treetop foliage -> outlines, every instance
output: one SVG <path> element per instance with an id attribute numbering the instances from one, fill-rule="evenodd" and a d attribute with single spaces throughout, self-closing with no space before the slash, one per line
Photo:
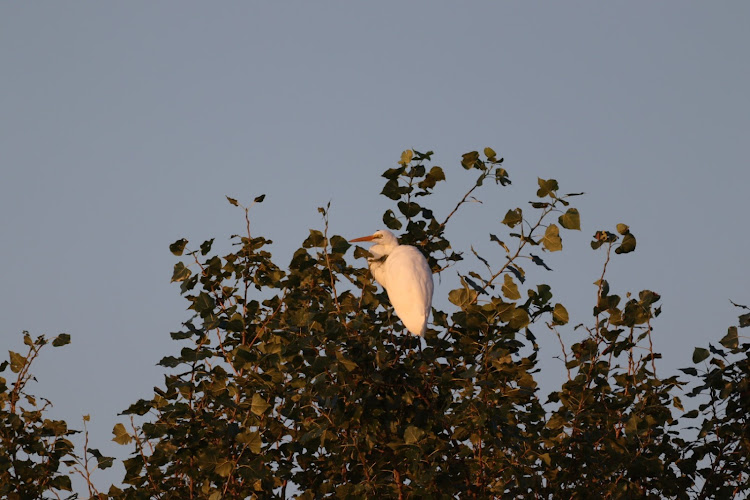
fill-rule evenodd
<path id="1" fill-rule="evenodd" d="M 656 375 L 659 356 L 652 348 L 652 320 L 660 314 L 660 294 L 649 290 L 617 295 L 606 277 L 611 260 L 636 249 L 636 239 L 626 224 L 595 232 L 590 246 L 606 260 L 596 283 L 592 318 L 572 328 L 568 311 L 547 284 L 530 282 L 547 271 L 546 254 L 563 250 L 564 240 L 581 229 L 581 214 L 572 204 L 581 193 L 562 191 L 556 179 L 539 179 L 535 198 L 525 207 L 511 207 L 485 237 L 498 246 L 503 259 L 487 259 L 473 249 L 455 249 L 445 234 L 455 215 L 483 189 L 510 189 L 510 174 L 492 148 L 463 154 L 459 165 L 475 177 L 465 195 L 445 214 L 428 204 L 429 198 L 453 173 L 431 163 L 433 152 L 404 151 L 396 166 L 385 171 L 381 194 L 394 203 L 383 215 L 383 223 L 425 254 L 434 273 L 441 273 L 471 253 L 474 269 L 459 273 L 460 287 L 448 292 L 450 310 L 435 309 L 423 342 L 407 333 L 366 268 L 367 250 L 329 233 L 329 206 L 321 207 L 322 228 L 310 230 L 287 266 L 274 263 L 267 238 L 250 233 L 250 207 L 228 197 L 246 215 L 244 234 L 232 236 L 233 250 L 224 256 L 213 252 L 213 238 L 194 246 L 183 238 L 168 247 L 180 260 L 174 265 L 172 281 L 178 284 L 192 315 L 172 336 L 178 347 L 159 362 L 165 371 L 163 386 L 154 388 L 154 397 L 134 402 L 123 414 L 131 420 L 114 425 L 114 441 L 131 449 L 122 483 L 100 492 L 91 481 L 90 470 L 111 466 L 113 459 L 86 445 L 83 452 L 74 451 L 66 423 L 42 420 L 43 409 L 21 410 L 19 400 L 36 407 L 34 398 L 25 394 L 29 366 L 46 340 L 28 338 L 29 354 L 12 353 L 0 367 L 18 375 L 10 387 L 0 377 L 0 413 L 2 420 L 0 491 L 9 497 L 25 498 L 70 490 L 70 478 L 60 471 L 65 465 L 86 478 L 90 495 L 102 498 L 503 498 L 730 498 L 747 495 L 750 451 L 748 348 L 735 326 L 715 345 L 695 349 L 692 366 L 665 378 Z M 535 377 L 540 370 L 538 335 L 556 336 L 565 368 L 559 388 L 542 396 Z M 740 328 L 750 323 L 747 313 L 740 317 Z M 686 412 L 681 397 L 695 402 Z M 53 345 L 70 341 L 61 334 Z"/>

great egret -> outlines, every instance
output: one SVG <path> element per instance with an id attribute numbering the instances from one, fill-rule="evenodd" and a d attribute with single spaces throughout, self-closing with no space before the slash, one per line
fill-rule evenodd
<path id="1" fill-rule="evenodd" d="M 368 260 L 369 266 L 374 278 L 386 291 L 396 313 L 410 333 L 420 336 L 424 334 L 431 309 L 433 290 L 432 272 L 423 254 L 413 246 L 399 244 L 397 239 L 389 230 L 378 230 L 372 235 L 350 240 L 350 242 L 358 242 L 371 241 L 375 243 L 369 250 L 372 255 Z"/>

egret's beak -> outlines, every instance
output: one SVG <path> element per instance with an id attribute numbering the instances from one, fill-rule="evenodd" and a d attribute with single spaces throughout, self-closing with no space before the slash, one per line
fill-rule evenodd
<path id="1" fill-rule="evenodd" d="M 350 240 L 349 241 L 350 243 L 355 242 L 362 242 L 367 241 L 371 241 L 376 237 L 373 235 L 369 235 L 371 236 L 368 236 L 357 238 Z"/>

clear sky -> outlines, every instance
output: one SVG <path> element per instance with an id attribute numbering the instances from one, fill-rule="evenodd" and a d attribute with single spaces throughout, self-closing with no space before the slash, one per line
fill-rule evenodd
<path id="1" fill-rule="evenodd" d="M 750 119 L 750 5 L 746 2 L 189 2 L 69 2 L 3 2 L 0 6 L 0 208 L 3 278 L 0 284 L 0 350 L 22 350 L 22 329 L 37 334 L 71 333 L 72 344 L 61 349 L 49 348 L 34 371 L 40 381 L 31 391 L 54 401 L 53 415 L 80 429 L 80 416 L 90 414 L 93 446 L 108 454 L 126 451 L 109 441 L 118 413 L 140 397 L 151 397 L 163 371 L 154 364 L 179 346 L 168 337 L 189 317 L 177 287 L 168 283 L 175 260 L 166 247 L 177 238 L 224 240 L 243 229 L 242 213 L 225 202 L 225 194 L 246 202 L 264 192 L 267 200 L 253 209 L 253 231 L 272 239 L 279 264 L 286 264 L 311 227 L 321 226 L 316 208 L 331 200 L 331 231 L 351 238 L 378 230 L 387 201 L 380 193 L 382 171 L 395 165 L 403 149 L 434 150 L 451 186 L 435 199 L 434 211 L 444 217 L 473 178 L 458 165 L 461 153 L 491 145 L 504 158 L 514 186 L 500 190 L 490 185 L 480 197 L 485 203 L 466 208 L 451 236 L 457 248 L 467 250 L 470 243 L 498 263 L 504 258 L 487 240 L 507 211 L 534 197 L 537 176 L 558 179 L 563 192 L 587 192 L 575 202 L 581 213 L 583 232 L 564 234 L 564 252 L 544 257 L 554 272 L 533 269 L 532 283 L 548 282 L 571 313 L 571 324 L 589 321 L 603 256 L 587 248 L 593 232 L 626 222 L 638 238 L 638 251 L 614 260 L 610 277 L 614 291 L 653 289 L 663 296 L 663 314 L 655 324 L 655 346 L 665 357 L 658 370 L 666 375 L 689 363 L 693 347 L 720 339 L 737 315 L 728 300 L 750 304 L 748 208 Z M 544 340 L 548 381 L 561 372 L 555 343 Z M 448 271 L 436 288 L 435 305 L 450 310 L 446 297 L 456 277 Z M 100 487 L 122 478 L 120 468 L 102 477 Z"/>

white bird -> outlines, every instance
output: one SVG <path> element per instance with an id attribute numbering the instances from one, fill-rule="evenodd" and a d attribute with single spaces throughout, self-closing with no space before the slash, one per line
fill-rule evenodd
<path id="1" fill-rule="evenodd" d="M 394 310 L 405 326 L 412 334 L 420 336 L 424 334 L 431 309 L 433 290 L 432 272 L 423 254 L 413 246 L 399 244 L 397 239 L 389 230 L 378 230 L 372 235 L 350 240 L 350 242 L 372 241 L 376 244 L 368 249 L 372 256 L 368 261 L 373 277 L 386 291 Z"/>

